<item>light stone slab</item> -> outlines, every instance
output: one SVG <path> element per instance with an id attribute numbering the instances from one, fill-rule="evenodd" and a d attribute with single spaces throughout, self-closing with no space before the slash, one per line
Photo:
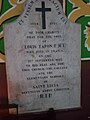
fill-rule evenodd
<path id="1" fill-rule="evenodd" d="M 8 91 L 8 95 L 9 103 L 15 103 L 19 105 L 19 114 L 23 113 L 36 112 L 46 111 L 50 108 L 54 108 L 56 110 L 63 109 L 76 108 L 81 107 L 80 99 L 81 95 L 81 59 L 80 61 L 81 56 L 80 39 L 81 31 L 80 26 L 76 24 L 69 21 L 64 14 L 60 2 L 57 0 L 28 0 L 24 11 L 19 18 L 15 22 L 8 24 L 4 26 L 5 36 L 5 41 L 6 63 L 7 75 Z"/>

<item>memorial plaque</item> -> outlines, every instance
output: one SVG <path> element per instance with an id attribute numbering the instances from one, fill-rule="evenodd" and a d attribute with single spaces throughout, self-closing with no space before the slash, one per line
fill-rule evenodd
<path id="1" fill-rule="evenodd" d="M 46 111 L 50 108 L 54 108 L 56 110 L 62 109 L 77 108 L 81 106 L 80 101 L 80 78 L 81 63 L 80 58 L 80 26 L 73 23 L 68 20 L 64 14 L 60 3 L 58 0 L 28 0 L 24 11 L 20 17 L 18 18 L 16 22 L 5 25 L 4 29 L 5 33 L 5 41 L 6 61 L 7 75 L 8 91 L 8 95 L 9 103 L 15 103 L 19 105 L 19 113 L 23 113 L 36 112 Z"/>

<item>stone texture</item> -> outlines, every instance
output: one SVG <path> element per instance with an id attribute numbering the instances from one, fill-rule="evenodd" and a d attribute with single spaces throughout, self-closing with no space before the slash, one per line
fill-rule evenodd
<path id="1" fill-rule="evenodd" d="M 8 95 L 9 103 L 15 103 L 19 105 L 19 113 L 38 112 L 42 111 L 46 111 L 50 108 L 54 108 L 55 110 L 60 109 L 76 108 L 81 106 L 80 99 L 81 95 L 80 90 L 81 92 L 81 74 L 80 76 L 81 68 L 81 62 L 80 57 L 81 59 L 80 46 L 80 26 L 73 23 L 68 20 L 64 14 L 60 3 L 58 0 L 28 0 L 27 4 L 24 11 L 20 17 L 18 18 L 16 22 L 9 24 L 5 25 L 5 43 L 6 59 L 7 59 L 6 63 L 7 73 L 8 91 Z"/>

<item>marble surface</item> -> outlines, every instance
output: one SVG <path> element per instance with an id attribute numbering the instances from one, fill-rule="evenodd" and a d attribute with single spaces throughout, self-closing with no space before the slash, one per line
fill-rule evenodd
<path id="1" fill-rule="evenodd" d="M 77 108 L 81 106 L 80 100 L 81 96 L 81 59 L 80 61 L 81 55 L 80 41 L 81 35 L 81 31 L 80 26 L 76 24 L 69 21 L 64 14 L 60 2 L 57 0 L 28 0 L 24 11 L 19 18 L 15 22 L 8 24 L 4 26 L 5 36 L 5 43 L 6 63 L 7 75 L 8 91 L 8 95 L 9 103 L 15 103 L 19 105 L 19 113 L 23 113 L 36 112 L 46 111 L 50 108 L 54 108 L 56 110 L 62 109 Z M 15 111 L 10 111 L 13 112 Z"/>

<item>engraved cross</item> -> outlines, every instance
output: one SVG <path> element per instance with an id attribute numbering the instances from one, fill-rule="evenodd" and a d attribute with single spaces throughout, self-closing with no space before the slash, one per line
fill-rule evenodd
<path id="1" fill-rule="evenodd" d="M 50 12 L 51 10 L 51 8 L 45 8 L 45 3 L 46 2 L 42 1 L 42 8 L 36 8 L 36 12 L 42 12 L 42 29 L 46 29 L 46 19 L 45 12 Z"/>

